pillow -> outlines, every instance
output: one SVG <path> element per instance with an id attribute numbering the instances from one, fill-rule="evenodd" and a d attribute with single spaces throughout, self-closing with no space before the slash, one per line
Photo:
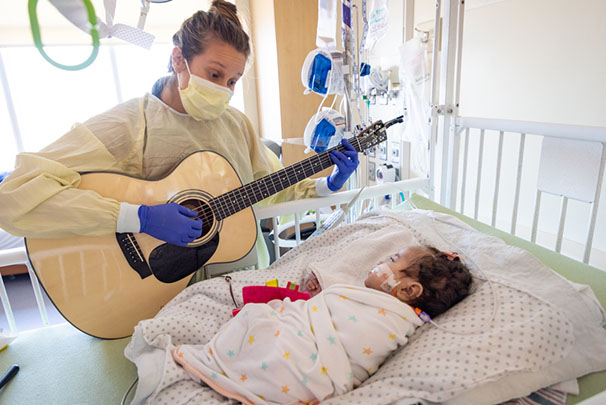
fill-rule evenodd
<path id="1" fill-rule="evenodd" d="M 589 286 L 573 283 L 545 266 L 536 258 L 524 250 L 507 245 L 500 239 L 488 236 L 474 230 L 450 215 L 424 212 L 432 218 L 433 225 L 424 229 L 425 243 L 437 242 L 436 233 L 439 239 L 455 242 L 453 249 L 467 252 L 475 257 L 482 257 L 477 262 L 488 264 L 492 262 L 501 266 L 497 279 L 509 285 L 514 284 L 516 280 L 523 280 L 526 285 L 524 289 L 564 311 L 567 318 L 574 328 L 574 345 L 565 357 L 551 365 L 538 370 L 515 373 L 484 383 L 442 403 L 449 405 L 499 403 L 514 398 L 524 397 L 544 387 L 585 375 L 589 373 L 606 369 L 606 332 L 603 327 L 606 321 L 606 314 Z M 479 252 L 483 245 L 492 257 L 487 257 L 486 252 Z"/>

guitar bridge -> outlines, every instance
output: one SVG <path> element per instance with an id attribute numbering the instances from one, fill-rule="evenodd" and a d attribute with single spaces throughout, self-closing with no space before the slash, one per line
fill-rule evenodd
<path id="1" fill-rule="evenodd" d="M 141 279 L 144 279 L 152 274 L 149 265 L 145 259 L 136 239 L 132 233 L 116 233 L 116 238 L 125 258 L 132 269 L 134 270 L 140 275 Z"/>

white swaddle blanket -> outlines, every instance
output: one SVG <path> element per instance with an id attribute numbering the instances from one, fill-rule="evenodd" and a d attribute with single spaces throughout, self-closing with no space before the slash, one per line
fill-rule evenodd
<path id="1" fill-rule="evenodd" d="M 321 400 L 350 391 L 375 372 L 388 355 L 398 347 L 405 344 L 416 328 L 422 324 L 412 308 L 390 295 L 371 289 L 338 284 L 330 287 L 308 301 L 274 300 L 267 304 L 248 304 L 205 345 L 181 345 L 173 350 L 173 358 L 197 381 L 202 381 L 224 395 L 251 404 L 277 404 Z"/>

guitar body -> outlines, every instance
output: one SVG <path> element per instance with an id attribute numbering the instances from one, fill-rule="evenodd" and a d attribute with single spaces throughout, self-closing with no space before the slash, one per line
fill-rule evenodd
<path id="1" fill-rule="evenodd" d="M 90 335 L 108 339 L 130 336 L 134 327 L 140 320 L 153 317 L 170 300 L 187 286 L 193 273 L 205 264 L 235 261 L 245 256 L 254 246 L 257 234 L 256 222 L 252 209 L 248 207 L 223 219 L 217 219 L 207 201 L 242 186 L 238 176 L 228 161 L 214 152 L 202 151 L 188 156 L 165 178 L 155 181 L 148 181 L 119 174 L 99 172 L 83 174 L 79 188 L 95 191 L 105 197 L 134 204 L 154 205 L 175 202 L 195 210 L 207 210 L 208 217 L 203 217 L 203 235 L 186 247 L 173 246 L 145 234 L 114 234 L 102 237 L 89 237 L 83 236 L 55 239 L 26 239 L 27 251 L 37 277 L 52 301 L 62 315 L 77 328 Z"/>
<path id="2" fill-rule="evenodd" d="M 342 144 L 325 151 L 242 186 L 236 172 L 226 159 L 214 152 L 200 151 L 189 155 L 165 178 L 155 181 L 148 181 L 119 174 L 102 172 L 82 174 L 80 189 L 93 190 L 105 197 L 133 204 L 154 205 L 175 202 L 198 212 L 203 224 L 202 236 L 185 247 L 175 246 L 156 239 L 146 234 L 118 233 L 104 237 L 76 237 L 57 239 L 25 239 L 30 261 L 39 280 L 52 301 L 63 316 L 78 329 L 92 336 L 109 339 L 130 336 L 135 325 L 141 320 L 151 318 L 169 301 L 187 286 L 193 273 L 206 264 L 232 262 L 240 259 L 250 252 L 256 240 L 257 228 L 252 205 L 304 179 L 333 165 L 330 154 L 334 150 L 346 151 Z M 386 128 L 404 120 L 402 116 L 385 123 L 377 120 L 349 141 L 358 153 L 386 140 Z"/>

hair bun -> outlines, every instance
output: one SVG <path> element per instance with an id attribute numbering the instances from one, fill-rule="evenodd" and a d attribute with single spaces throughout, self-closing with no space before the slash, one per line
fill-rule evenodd
<path id="1" fill-rule="evenodd" d="M 212 12 L 222 16 L 228 19 L 236 25 L 237 27 L 242 28 L 237 12 L 237 8 L 235 4 L 228 2 L 224 0 L 213 0 L 210 7 L 209 12 Z"/>

